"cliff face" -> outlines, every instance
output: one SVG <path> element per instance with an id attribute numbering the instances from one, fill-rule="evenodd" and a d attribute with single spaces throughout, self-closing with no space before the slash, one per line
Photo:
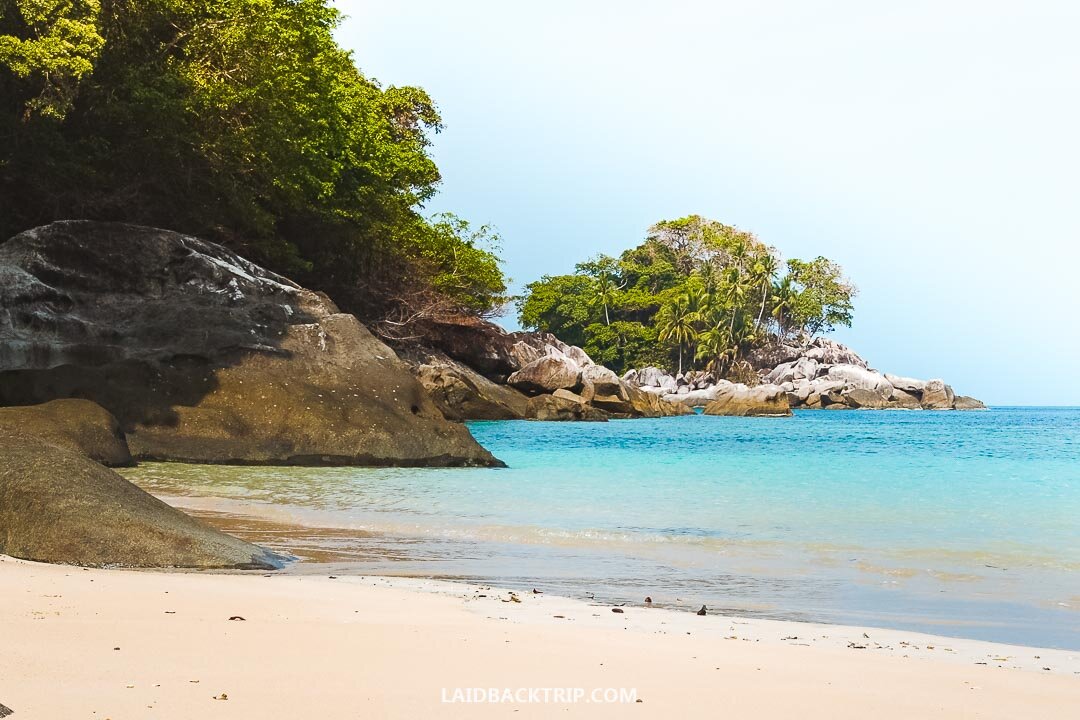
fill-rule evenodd
<path id="1" fill-rule="evenodd" d="M 340 313 L 330 300 L 247 261 L 221 246 L 172 232 L 118 224 L 60 222 L 22 233 L 0 245 L 0 405 L 30 405 L 58 398 L 88 398 L 117 416 L 136 458 L 223 463 L 421 465 L 493 465 L 499 462 L 479 446 L 463 426 L 446 420 L 404 363 L 352 316 Z"/>

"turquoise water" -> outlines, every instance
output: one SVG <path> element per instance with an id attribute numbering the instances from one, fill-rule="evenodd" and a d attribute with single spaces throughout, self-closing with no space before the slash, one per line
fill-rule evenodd
<path id="1" fill-rule="evenodd" d="M 804 411 L 789 419 L 690 417 L 599 423 L 480 422 L 469 425 L 478 440 L 510 465 L 509 469 L 284 469 L 146 465 L 130 476 L 151 491 L 257 540 L 324 565 L 297 565 L 296 573 L 332 564 L 336 572 L 449 576 L 615 601 L 640 602 L 648 594 L 656 603 L 778 618 L 888 626 L 1008 642 L 1080 649 L 1080 409 L 1015 409 L 967 412 Z"/>

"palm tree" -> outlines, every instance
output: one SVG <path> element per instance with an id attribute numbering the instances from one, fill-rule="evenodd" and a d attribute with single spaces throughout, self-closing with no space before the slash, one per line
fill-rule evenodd
<path id="1" fill-rule="evenodd" d="M 776 320 L 780 337 L 784 338 L 789 330 L 789 325 L 792 316 L 793 306 L 797 293 L 790 276 L 786 276 L 772 284 L 772 292 L 771 315 Z"/>
<path id="2" fill-rule="evenodd" d="M 715 295 L 718 289 L 719 283 L 717 276 L 716 267 L 710 262 L 705 262 L 697 272 L 701 285 L 703 295 L 707 297 L 711 297 Z"/>
<path id="3" fill-rule="evenodd" d="M 726 322 L 721 318 L 716 318 L 718 322 L 713 323 L 699 335 L 699 342 L 697 350 L 697 359 L 706 362 L 706 369 L 715 372 L 717 376 L 721 376 L 726 368 L 727 362 L 734 358 L 734 349 Z"/>
<path id="4" fill-rule="evenodd" d="M 734 328 L 737 315 L 743 311 L 749 289 L 747 285 L 745 276 L 741 265 L 734 264 L 725 271 L 725 297 L 731 313 L 728 331 L 728 335 L 734 335 Z"/>
<path id="5" fill-rule="evenodd" d="M 766 303 L 769 296 L 769 291 L 777 273 L 778 265 L 778 260 L 771 252 L 767 251 L 758 257 L 754 267 L 754 275 L 760 281 L 762 298 L 758 315 L 756 320 L 755 327 L 759 328 L 765 312 Z"/>
<path id="6" fill-rule="evenodd" d="M 694 326 L 698 314 L 691 309 L 691 299 L 686 295 L 680 295 L 673 302 L 663 305 L 658 312 L 656 318 L 659 340 L 666 342 L 675 342 L 678 347 L 678 373 L 682 374 L 683 345 L 689 343 L 697 337 L 697 332 Z"/>
<path id="7" fill-rule="evenodd" d="M 601 272 L 596 279 L 596 298 L 603 306 L 606 325 L 610 326 L 609 307 L 614 301 L 617 292 L 622 289 L 622 285 L 616 286 L 613 278 L 608 272 Z"/>

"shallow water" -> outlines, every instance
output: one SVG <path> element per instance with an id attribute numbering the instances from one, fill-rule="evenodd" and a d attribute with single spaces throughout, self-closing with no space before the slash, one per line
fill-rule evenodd
<path id="1" fill-rule="evenodd" d="M 508 469 L 355 469 L 250 468 L 147 464 L 127 475 L 153 493 L 251 539 L 309 560 L 289 570 L 349 573 L 443 576 L 615 601 L 641 602 L 646 595 L 663 604 L 778 618 L 886 626 L 1006 642 L 1080 649 L 1080 409 L 1015 409 L 967 412 L 804 411 L 789 419 L 689 417 L 600 423 L 477 422 L 470 425 L 478 440 L 510 465 Z"/>

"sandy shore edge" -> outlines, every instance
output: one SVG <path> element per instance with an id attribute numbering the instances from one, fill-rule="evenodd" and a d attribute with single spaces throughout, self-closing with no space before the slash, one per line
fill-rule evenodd
<path id="1" fill-rule="evenodd" d="M 21 718 L 136 718 L 391 717 L 584 716 L 812 718 L 864 717 L 870 707 L 878 717 L 1072 717 L 1080 703 L 1080 652 L 1022 647 L 889 630 L 727 617 L 630 606 L 619 608 L 566 598 L 443 581 L 385 577 L 186 573 L 82 569 L 33 563 L 0 556 L 0 617 L 4 652 L 0 654 L 0 702 Z M 476 688 L 511 694 L 513 702 L 460 702 L 463 697 L 477 700 Z"/>

